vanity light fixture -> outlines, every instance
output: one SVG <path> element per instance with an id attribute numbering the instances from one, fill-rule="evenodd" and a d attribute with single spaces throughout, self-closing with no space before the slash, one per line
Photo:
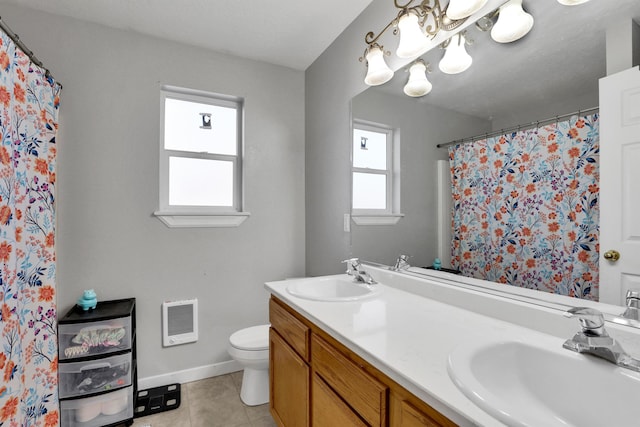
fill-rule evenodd
<path id="1" fill-rule="evenodd" d="M 466 19 L 485 5 L 488 0 L 451 0 L 445 10 L 441 7 L 440 0 L 408 0 L 403 4 L 399 4 L 398 0 L 394 0 L 394 5 L 398 11 L 397 15 L 376 35 L 372 30 L 365 35 L 365 42 L 367 46 L 364 56 L 360 58 L 361 62 L 366 59 L 368 67 L 365 83 L 369 85 L 381 84 L 388 80 L 384 80 L 380 75 L 391 78 L 389 74 L 390 69 L 384 61 L 384 55 L 387 54 L 377 42 L 380 37 L 391 27 L 394 35 L 400 34 L 400 40 L 396 54 L 401 58 L 412 58 L 421 54 L 428 46 L 430 38 L 434 38 L 441 30 L 448 31 L 454 30 L 464 23 Z M 446 14 L 449 7 L 455 19 Z M 385 74 L 378 71 L 385 69 Z M 371 52 L 375 52 L 371 58 Z M 381 52 L 376 52 L 377 48 Z"/>
<path id="2" fill-rule="evenodd" d="M 427 64 L 421 58 L 412 64 L 409 69 L 409 78 L 404 88 L 404 93 L 411 97 L 420 97 L 429 93 L 432 89 L 432 85 L 428 80 L 426 74 L 429 69 L 429 64 Z"/>
<path id="3" fill-rule="evenodd" d="M 439 64 L 439 69 L 446 74 L 458 74 L 468 69 L 472 63 L 472 57 L 467 52 L 464 45 L 468 43 L 465 32 L 464 31 L 452 37 L 446 42 L 444 43 L 445 53 Z"/>
<path id="4" fill-rule="evenodd" d="M 534 23 L 534 17 L 523 10 L 522 4 L 523 0 L 510 0 L 499 8 L 497 21 L 491 30 L 491 36 L 494 41 L 501 43 L 508 43 L 513 42 L 525 36 L 530 31 Z"/>
<path id="5" fill-rule="evenodd" d="M 572 6 L 581 4 L 585 3 L 590 0 L 558 0 L 559 3 L 563 5 Z"/>
<path id="6" fill-rule="evenodd" d="M 390 80 L 395 73 L 389 68 L 384 59 L 385 53 L 383 47 L 374 42 L 373 44 L 369 46 L 365 52 L 364 57 L 366 59 L 368 71 L 365 79 L 365 83 L 370 86 L 375 86 L 383 84 Z M 360 61 L 364 60 L 361 56 Z"/>
<path id="7" fill-rule="evenodd" d="M 397 26 L 400 36 L 400 40 L 396 51 L 396 55 L 401 58 L 411 58 L 416 56 L 426 49 L 429 43 L 429 41 L 419 24 L 419 19 L 415 12 L 410 11 L 400 16 Z"/>
<path id="8" fill-rule="evenodd" d="M 384 84 L 392 78 L 394 73 L 385 61 L 384 56 L 391 54 L 378 44 L 378 39 L 390 28 L 394 35 L 401 35 L 396 53 L 399 58 L 416 58 L 428 48 L 430 40 L 434 39 L 441 31 L 451 32 L 457 29 L 471 16 L 487 4 L 488 0 L 450 0 L 443 10 L 439 0 L 404 0 L 403 4 L 399 4 L 402 0 L 393 0 L 398 13 L 378 34 L 371 31 L 365 35 L 366 48 L 364 54 L 359 60 L 367 63 L 366 85 L 373 86 Z M 530 32 L 534 24 L 534 17 L 523 9 L 523 0 L 508 0 L 497 9 L 478 20 L 475 24 L 478 29 L 486 32 L 491 31 L 491 38 L 498 43 L 509 43 L 520 39 Z M 458 74 L 469 68 L 473 61 L 464 46 L 473 42 L 462 32 L 453 36 L 441 46 L 446 50 L 439 64 L 440 71 L 449 74 Z M 432 86 L 426 77 L 426 73 L 431 71 L 429 65 L 420 60 L 410 64 L 410 76 L 404 88 L 405 93 L 410 96 L 424 96 L 431 90 Z M 590 0 L 556 0 L 563 5 L 572 6 L 585 3 Z"/>
<path id="9" fill-rule="evenodd" d="M 454 20 L 464 19 L 469 16 L 473 14 L 482 8 L 486 4 L 488 0 L 450 0 L 447 9 L 446 14 L 449 19 Z"/>

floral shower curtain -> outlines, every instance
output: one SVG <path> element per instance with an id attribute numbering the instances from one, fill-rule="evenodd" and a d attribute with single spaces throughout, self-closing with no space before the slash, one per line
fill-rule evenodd
<path id="1" fill-rule="evenodd" d="M 453 187 L 452 248 L 452 265 L 465 275 L 511 285 L 592 300 L 598 300 L 599 206 L 599 115 L 595 114 L 545 126 L 451 147 L 449 153 Z"/>
<path id="2" fill-rule="evenodd" d="M 59 86 L 28 58 L 5 33 L 0 31 L 0 129 L 2 137 L 0 152 L 0 377 L 0 427 L 50 426 L 59 426 L 57 383 L 57 352 L 55 289 L 55 219 L 54 190 L 56 178 L 56 153 L 55 138 L 58 125 Z"/>

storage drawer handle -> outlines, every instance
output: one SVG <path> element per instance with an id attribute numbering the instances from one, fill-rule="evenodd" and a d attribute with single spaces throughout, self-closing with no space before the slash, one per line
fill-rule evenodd
<path id="1" fill-rule="evenodd" d="M 111 364 L 107 362 L 102 362 L 104 363 L 97 363 L 84 366 L 80 369 L 80 373 L 81 372 L 88 370 L 93 370 L 103 368 L 110 368 Z"/>

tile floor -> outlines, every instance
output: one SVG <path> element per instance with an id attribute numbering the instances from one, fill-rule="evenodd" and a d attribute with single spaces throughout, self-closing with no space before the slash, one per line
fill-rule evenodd
<path id="1" fill-rule="evenodd" d="M 270 414 L 268 404 L 252 407 L 243 404 L 239 396 L 242 378 L 242 371 L 185 384 L 181 388 L 181 404 L 179 408 L 145 417 L 135 418 L 133 427 L 271 427 L 276 425 Z"/>

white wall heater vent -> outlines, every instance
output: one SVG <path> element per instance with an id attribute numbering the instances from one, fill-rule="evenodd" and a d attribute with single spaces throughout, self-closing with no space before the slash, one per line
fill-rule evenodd
<path id="1" fill-rule="evenodd" d="M 163 340 L 163 346 L 166 347 L 198 341 L 198 308 L 197 299 L 190 300 L 172 301 L 163 302 L 162 306 Z"/>

